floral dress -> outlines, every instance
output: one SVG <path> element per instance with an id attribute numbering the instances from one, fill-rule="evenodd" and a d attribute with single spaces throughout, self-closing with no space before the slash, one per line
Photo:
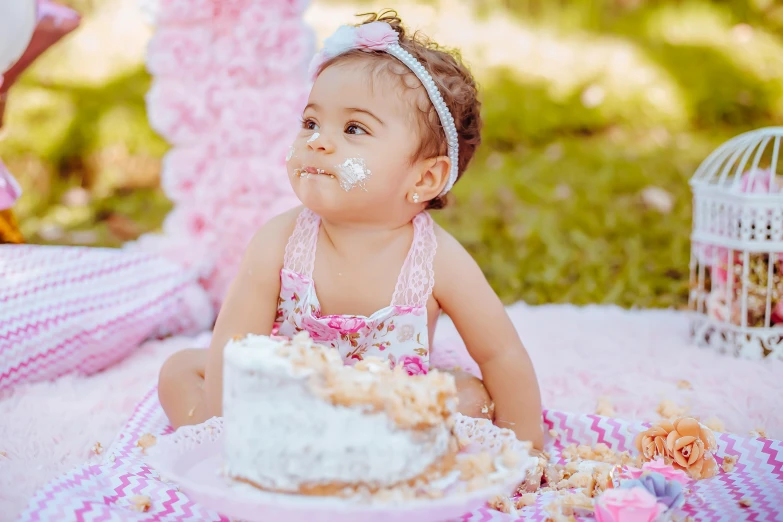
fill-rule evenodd
<path id="1" fill-rule="evenodd" d="M 390 305 L 377 311 L 368 317 L 357 315 L 322 315 L 320 305 L 312 277 L 321 218 L 306 208 L 298 216 L 294 231 L 287 244 L 281 278 L 281 285 L 275 330 L 276 335 L 290 337 L 306 330 L 314 341 L 338 349 L 347 365 L 369 357 L 387 359 L 392 367 L 401 365 L 412 375 L 426 373 L 429 367 L 429 332 L 426 306 L 434 284 L 433 261 L 437 245 L 432 218 L 425 212 L 419 214 L 413 219 L 414 235 L 411 247 L 401 270 Z"/>

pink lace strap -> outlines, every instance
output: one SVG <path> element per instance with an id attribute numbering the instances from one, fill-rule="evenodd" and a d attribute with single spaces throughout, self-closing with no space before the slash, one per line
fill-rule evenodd
<path id="1" fill-rule="evenodd" d="M 285 251 L 284 262 L 284 268 L 285 268 L 308 278 L 312 277 L 320 219 L 315 213 L 306 208 L 304 208 L 297 218 L 294 230 L 288 241 Z"/>
<path id="2" fill-rule="evenodd" d="M 426 306 L 434 285 L 434 274 L 433 263 L 437 247 L 437 241 L 435 236 L 434 223 L 428 213 L 422 212 L 413 219 L 414 231 L 413 244 L 405 261 L 396 286 L 392 301 L 392 306 Z"/>

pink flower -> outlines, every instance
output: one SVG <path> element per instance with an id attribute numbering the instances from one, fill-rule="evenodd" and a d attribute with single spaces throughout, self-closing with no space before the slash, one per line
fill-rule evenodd
<path id="1" fill-rule="evenodd" d="M 21 194 L 21 188 L 15 179 L 7 169 L 4 164 L 0 160 L 0 210 L 4 210 L 12 207 Z"/>
<path id="2" fill-rule="evenodd" d="M 216 161 L 214 157 L 215 152 L 212 147 L 201 145 L 190 147 L 178 147 L 170 150 L 163 159 L 161 173 L 161 186 L 169 199 L 176 203 L 184 202 L 190 200 L 197 188 L 203 185 L 202 180 L 210 177 L 210 172 Z"/>
<path id="3" fill-rule="evenodd" d="M 174 145 L 194 144 L 202 142 L 204 138 L 211 134 L 217 119 L 216 114 L 210 107 L 209 100 L 216 86 L 205 83 L 200 83 L 172 77 L 156 77 L 146 96 L 149 122 L 152 128 Z"/>
<path id="4" fill-rule="evenodd" d="M 355 333 L 365 328 L 366 324 L 364 320 L 358 317 L 336 316 L 328 316 L 328 326 L 339 331 L 342 334 L 350 334 Z"/>
<path id="5" fill-rule="evenodd" d="M 185 24 L 193 22 L 211 22 L 214 15 L 214 0 L 161 0 L 157 3 L 156 22 L 159 26 L 170 22 L 178 24 Z"/>
<path id="6" fill-rule="evenodd" d="M 356 35 L 355 46 L 363 50 L 374 50 L 383 51 L 390 45 L 398 42 L 399 35 L 388 23 L 377 21 L 371 23 L 362 25 L 356 28 Z"/>
<path id="7" fill-rule="evenodd" d="M 664 476 L 664 479 L 676 481 L 686 486 L 692 481 L 686 472 L 676 469 L 673 466 L 665 464 L 662 459 L 656 459 L 644 463 L 641 469 L 632 467 L 628 467 L 627 471 L 631 478 L 636 479 L 640 478 L 645 472 L 656 472 Z"/>
<path id="8" fill-rule="evenodd" d="M 339 332 L 333 329 L 326 324 L 324 324 L 307 314 L 302 317 L 302 328 L 309 333 L 312 339 L 317 342 L 329 342 L 339 338 Z"/>
<path id="9" fill-rule="evenodd" d="M 153 76 L 166 76 L 196 78 L 200 78 L 211 73 L 210 69 L 212 65 L 211 60 L 212 30 L 208 24 L 202 25 L 191 25 L 168 27 L 159 27 L 149 42 L 146 58 L 147 69 Z"/>
<path id="10" fill-rule="evenodd" d="M 749 171 L 743 174 L 740 183 L 740 190 L 745 193 L 768 194 L 776 193 L 780 192 L 781 188 L 776 177 L 767 169 L 756 169 L 758 170 Z"/>
<path id="11" fill-rule="evenodd" d="M 771 321 L 775 324 L 783 323 L 783 299 L 777 303 L 777 305 L 771 310 Z"/>
<path id="12" fill-rule="evenodd" d="M 664 505 L 658 503 L 656 498 L 645 489 L 640 487 L 626 489 L 616 488 L 606 490 L 595 500 L 595 516 L 597 522 L 652 522 L 666 509 Z"/>
<path id="13" fill-rule="evenodd" d="M 406 372 L 410 375 L 422 375 L 427 373 L 425 366 L 420 357 L 416 356 L 404 356 L 397 361 L 397 365 L 403 366 Z"/>

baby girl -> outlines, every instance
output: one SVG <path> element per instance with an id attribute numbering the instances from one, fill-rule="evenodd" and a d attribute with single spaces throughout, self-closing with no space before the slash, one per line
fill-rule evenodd
<path id="1" fill-rule="evenodd" d="M 173 355 L 160 371 L 159 398 L 173 426 L 199 423 L 221 414 L 223 347 L 232 336 L 252 333 L 290 337 L 304 330 L 316 341 L 337 349 L 348 365 L 367 357 L 380 357 L 412 374 L 428 372 L 432 337 L 441 312 L 449 315 L 481 371 L 484 382 L 460 370 L 438 369 L 453 373 L 459 393 L 459 409 L 464 415 L 489 418 L 540 449 L 542 441 L 540 392 L 531 361 L 501 302 L 470 255 L 452 236 L 434 223 L 428 211 L 443 208 L 449 191 L 464 173 L 480 142 L 481 117 L 476 82 L 459 59 L 416 35 L 408 35 L 393 11 L 371 16 L 358 26 L 344 26 L 328 39 L 310 68 L 315 80 L 302 116 L 301 129 L 287 157 L 288 176 L 302 206 L 270 220 L 253 236 L 219 315 L 209 350 L 187 350 Z"/>

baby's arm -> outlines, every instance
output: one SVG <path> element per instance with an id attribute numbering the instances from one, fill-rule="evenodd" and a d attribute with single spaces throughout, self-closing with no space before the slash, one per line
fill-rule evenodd
<path id="1" fill-rule="evenodd" d="M 208 353 L 205 374 L 205 399 L 208 418 L 222 415 L 223 353 L 225 345 L 233 336 L 251 334 L 270 335 L 276 316 L 280 285 L 280 271 L 282 267 L 286 242 L 292 232 L 299 208 L 271 219 L 255 234 L 247 248 L 235 278 L 231 284 L 217 319 Z"/>
<path id="2" fill-rule="evenodd" d="M 435 281 L 434 296 L 445 313 L 451 318 L 465 343 L 470 354 L 480 367 L 485 386 L 495 405 L 495 422 L 499 427 L 508 428 L 514 431 L 519 439 L 532 441 L 536 449 L 543 447 L 542 414 L 539 386 L 531 361 L 502 303 L 487 281 L 477 264 L 463 247 L 450 235 L 438 227 L 437 232 L 438 248 L 435 260 Z"/>

